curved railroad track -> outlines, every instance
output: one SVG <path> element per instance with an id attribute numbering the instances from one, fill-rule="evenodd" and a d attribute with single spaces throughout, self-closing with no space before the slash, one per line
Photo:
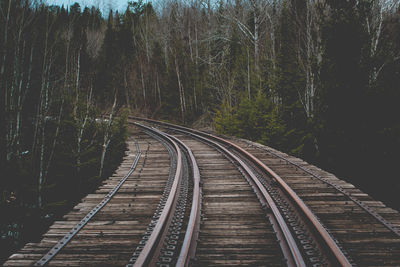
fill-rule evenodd
<path id="1" fill-rule="evenodd" d="M 130 116 L 129 122 L 133 138 L 128 141 L 128 153 L 119 169 L 93 194 L 89 195 L 61 220 L 54 223 L 39 243 L 28 244 L 6 262 L 6 266 L 34 265 L 39 266 L 214 266 L 220 265 L 239 266 L 400 266 L 399 213 L 385 207 L 350 185 L 300 160 L 269 148 L 244 140 L 222 138 L 214 135 L 171 124 Z"/>
<path id="2" fill-rule="evenodd" d="M 350 184 L 303 161 L 267 147 L 244 140 L 232 139 L 232 143 L 215 136 L 176 125 L 149 120 L 144 120 L 149 123 L 160 126 L 175 132 L 191 136 L 196 135 L 215 140 L 236 153 L 246 155 L 243 160 L 260 166 L 263 172 L 272 179 L 272 186 L 278 186 L 287 195 L 293 195 L 296 202 L 304 204 L 305 210 L 301 211 L 300 215 L 309 217 L 308 222 L 313 221 L 322 227 L 320 233 L 331 240 L 326 242 L 317 237 L 317 242 L 311 238 L 311 244 L 320 249 L 315 251 L 322 261 L 317 263 L 336 265 L 335 258 L 332 262 L 332 251 L 329 262 L 320 247 L 332 246 L 336 247 L 337 255 L 342 254 L 347 261 L 340 262 L 340 266 L 348 264 L 363 266 L 400 266 L 400 236 L 399 232 L 400 216 L 398 212 L 386 207 L 380 202 L 373 199 Z M 299 231 L 304 231 L 305 225 L 299 224 L 304 228 Z"/>

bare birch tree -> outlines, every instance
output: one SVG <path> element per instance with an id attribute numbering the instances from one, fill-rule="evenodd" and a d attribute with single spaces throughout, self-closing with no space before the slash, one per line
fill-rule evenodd
<path id="1" fill-rule="evenodd" d="M 113 105 L 109 116 L 104 134 L 104 139 L 102 147 L 101 160 L 100 159 L 99 177 L 102 177 L 104 169 L 105 158 L 111 141 L 112 133 L 112 127 L 115 114 L 117 105 L 117 91 L 115 91 Z"/>
<path id="2" fill-rule="evenodd" d="M 298 31 L 299 45 L 297 46 L 299 58 L 299 66 L 300 66 L 305 78 L 305 89 L 299 88 L 298 91 L 299 99 L 303 107 L 308 118 L 312 118 L 314 115 L 316 93 L 318 89 L 319 66 L 322 59 L 321 39 L 318 21 L 317 1 L 311 0 L 307 0 L 305 3 L 305 8 L 304 13 L 300 14 L 295 10 L 292 10 L 296 21 Z"/>
<path id="3" fill-rule="evenodd" d="M 393 14 L 399 9 L 399 0 L 372 0 L 371 3 L 371 8 L 369 14 L 365 15 L 366 21 L 365 21 L 370 42 L 370 59 L 376 59 L 378 53 L 378 49 L 381 39 L 384 23 L 384 18 Z M 400 54 L 397 54 L 392 58 L 379 63 L 374 65 L 370 73 L 369 80 L 369 84 L 372 85 L 377 79 L 381 71 L 389 61 L 395 61 L 400 59 Z"/>

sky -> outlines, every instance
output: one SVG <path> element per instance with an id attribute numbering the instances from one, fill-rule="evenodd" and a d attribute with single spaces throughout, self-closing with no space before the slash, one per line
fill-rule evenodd
<path id="1" fill-rule="evenodd" d="M 85 6 L 99 6 L 102 11 L 106 11 L 107 13 L 110 8 L 110 7 L 114 10 L 122 11 L 122 12 L 126 10 L 128 0 L 46 0 L 46 2 L 50 5 L 60 5 L 68 6 L 72 5 L 76 2 L 78 2 L 82 8 Z"/>

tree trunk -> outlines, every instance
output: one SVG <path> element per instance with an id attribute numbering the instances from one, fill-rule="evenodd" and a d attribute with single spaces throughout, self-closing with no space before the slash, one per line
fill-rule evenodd
<path id="1" fill-rule="evenodd" d="M 259 71 L 259 21 L 257 15 L 256 8 L 254 8 L 254 60 L 255 72 L 259 80 L 259 84 L 261 81 L 261 77 Z"/>
<path id="2" fill-rule="evenodd" d="M 6 97 L 7 99 L 6 92 L 6 80 L 4 76 L 7 56 L 8 31 L 8 26 L 10 18 L 11 0 L 9 0 L 8 5 L 5 24 L 4 25 L 4 29 L 2 49 L 2 59 L 0 69 L 0 125 L 3 125 L 3 127 L 0 127 L 0 169 L 4 169 L 3 167 L 8 158 L 7 147 L 7 133 L 5 125 L 6 125 Z"/>
<path id="3" fill-rule="evenodd" d="M 193 89 L 194 104 L 194 108 L 197 112 L 197 103 L 196 88 L 196 83 L 194 80 Z"/>
<path id="4" fill-rule="evenodd" d="M 86 110 L 85 117 L 83 123 L 80 124 L 80 128 L 78 133 L 77 144 L 77 175 L 79 180 L 79 184 L 78 188 L 80 192 L 82 188 L 82 183 L 80 175 L 81 167 L 81 161 L 82 141 L 84 133 L 84 132 L 89 116 L 89 110 L 91 105 L 92 91 L 93 91 L 92 86 L 92 82 L 90 85 L 90 90 L 87 97 Z"/>
<path id="5" fill-rule="evenodd" d="M 103 174 L 104 164 L 105 158 L 111 139 L 111 132 L 110 134 L 112 124 L 114 117 L 114 113 L 116 108 L 117 98 L 117 90 L 115 93 L 113 106 L 109 117 L 109 121 L 104 135 L 103 147 L 102 151 L 100 164 L 99 177 L 101 178 Z"/>
<path id="6" fill-rule="evenodd" d="M 187 28 L 188 36 L 188 40 L 190 52 L 191 61 L 193 62 L 193 50 L 192 46 L 191 33 L 191 25 L 190 21 L 191 22 L 190 18 L 191 18 L 189 14 L 188 19 L 188 30 Z"/>
<path id="7" fill-rule="evenodd" d="M 142 84 L 143 96 L 144 106 L 146 109 L 146 90 L 144 80 L 143 71 L 141 67 L 141 80 Z"/>
<path id="8" fill-rule="evenodd" d="M 8 5 L 6 19 L 4 27 L 3 47 L 3 57 L 1 69 L 0 74 L 0 76 L 3 80 L 3 76 L 5 71 L 6 59 L 7 52 L 8 34 L 8 26 L 10 19 L 11 4 L 12 2 L 13 1 L 9 0 Z"/>
<path id="9" fill-rule="evenodd" d="M 44 178 L 48 177 L 48 173 L 51 165 L 55 150 L 57 143 L 60 130 L 61 126 L 61 121 L 63 110 L 65 99 L 63 95 L 60 107 L 59 112 L 57 123 L 57 125 L 53 141 L 50 153 L 49 158 L 47 162 L 47 166 L 45 169 Z"/>
<path id="10" fill-rule="evenodd" d="M 80 77 L 81 57 L 81 53 L 82 47 L 80 47 L 78 51 L 77 62 L 76 74 L 75 87 L 75 100 L 74 105 L 73 116 L 76 117 L 78 105 L 79 100 L 79 96 L 80 90 L 79 91 L 80 81 Z"/>
<path id="11" fill-rule="evenodd" d="M 186 107 L 185 106 L 185 99 L 183 87 L 181 82 L 179 68 L 178 63 L 176 58 L 175 57 L 176 75 L 177 73 L 178 86 L 180 98 L 180 104 L 181 110 L 182 122 L 184 122 L 184 115 Z"/>
<path id="12" fill-rule="evenodd" d="M 161 106 L 162 101 L 160 88 L 159 83 L 159 79 L 158 72 L 157 70 L 156 77 L 156 82 L 158 95 L 159 101 L 159 106 Z"/>
<path id="13" fill-rule="evenodd" d="M 48 48 L 49 26 L 49 17 L 48 13 L 46 19 L 46 23 L 45 44 L 43 54 L 43 61 L 41 83 L 40 101 L 39 105 L 37 123 L 35 129 L 35 133 L 34 135 L 36 140 L 37 135 L 40 130 L 41 134 L 41 138 L 40 157 L 38 187 L 38 206 L 42 208 L 43 202 L 43 188 L 45 181 L 44 173 L 44 169 L 45 137 L 45 112 L 48 100 L 44 99 L 48 96 L 48 92 L 46 92 L 47 81 L 46 80 L 48 75 L 47 74 L 49 66 L 48 65 Z"/>
<path id="14" fill-rule="evenodd" d="M 247 70 L 248 86 L 248 99 L 251 100 L 251 89 L 250 72 L 250 60 L 249 49 L 247 46 Z"/>
<path id="15" fill-rule="evenodd" d="M 124 72 L 124 88 L 126 100 L 126 104 L 129 111 L 130 112 L 131 112 L 131 108 L 130 101 L 128 85 L 127 78 L 127 71 L 125 67 Z"/>

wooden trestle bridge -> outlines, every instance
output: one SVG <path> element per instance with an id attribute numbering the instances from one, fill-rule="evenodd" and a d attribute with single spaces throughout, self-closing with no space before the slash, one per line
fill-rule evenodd
<path id="1" fill-rule="evenodd" d="M 6 266 L 225 266 L 400 266 L 400 213 L 373 199 L 350 184 L 324 171 L 301 160 L 267 147 L 245 140 L 226 138 L 162 122 L 130 117 L 130 136 L 126 155 L 118 170 L 98 188 L 96 192 L 87 196 L 59 221 L 54 223 L 39 243 L 29 243 L 5 262 Z"/>

